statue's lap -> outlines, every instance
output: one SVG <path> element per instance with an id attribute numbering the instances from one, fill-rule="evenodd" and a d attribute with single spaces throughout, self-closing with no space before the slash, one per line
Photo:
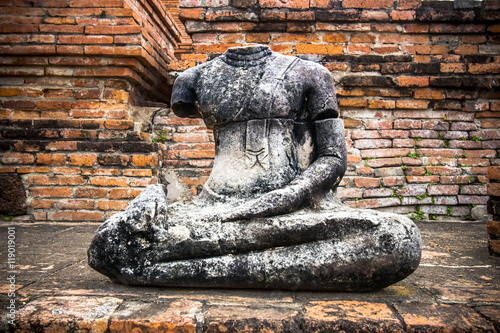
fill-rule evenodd
<path id="1" fill-rule="evenodd" d="M 163 193 L 157 189 L 162 185 L 155 185 L 143 193 L 148 203 L 155 202 L 155 212 L 149 212 L 142 206 L 140 196 L 135 207 L 141 213 L 135 221 L 126 211 L 121 219 L 119 214 L 97 233 L 95 242 L 99 242 L 99 237 L 108 244 L 107 249 L 95 255 L 94 268 L 120 283 L 186 287 L 265 288 L 278 289 L 343 290 L 372 290 L 379 289 L 401 280 L 417 268 L 420 258 L 420 236 L 417 228 L 409 218 L 399 215 L 368 210 L 358 210 L 340 206 L 324 210 L 305 209 L 292 213 L 275 217 L 223 222 L 214 220 L 210 221 L 194 218 L 202 213 L 187 205 L 167 210 L 166 198 L 154 197 Z M 135 250 L 118 252 L 108 250 L 129 248 L 131 243 L 140 244 L 147 240 L 148 247 L 132 246 Z M 135 268 L 128 265 L 132 260 L 136 263 Z M 192 214 L 176 215 L 189 210 Z M 109 246 L 110 239 L 114 242 L 114 246 Z M 133 201 L 129 208 L 134 209 Z M 165 219 L 168 210 L 171 214 Z"/>

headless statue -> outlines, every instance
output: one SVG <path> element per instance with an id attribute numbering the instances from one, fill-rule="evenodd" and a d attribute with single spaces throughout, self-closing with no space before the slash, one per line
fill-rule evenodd
<path id="1" fill-rule="evenodd" d="M 116 282 L 127 284 L 192 287 L 254 288 L 344 291 L 367 291 L 381 289 L 406 277 L 418 267 L 421 250 L 420 234 L 412 221 L 403 216 L 369 210 L 357 210 L 342 206 L 335 192 L 348 166 L 343 123 L 339 116 L 332 75 L 324 67 L 316 63 L 274 53 L 266 46 L 258 45 L 230 49 L 220 57 L 185 71 L 176 79 L 173 90 L 171 108 L 178 117 L 202 118 L 209 129 L 213 129 L 216 149 L 212 172 L 200 195 L 189 204 L 167 204 L 165 185 L 151 185 L 132 201 L 125 211 L 114 215 L 100 227 L 89 249 L 89 265 Z"/>

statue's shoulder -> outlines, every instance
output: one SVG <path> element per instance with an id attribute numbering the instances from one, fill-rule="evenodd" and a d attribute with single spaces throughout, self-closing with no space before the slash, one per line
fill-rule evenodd
<path id="1" fill-rule="evenodd" d="M 330 71 L 321 64 L 310 60 L 301 59 L 299 58 L 298 60 L 297 67 L 305 71 L 322 75 L 332 76 L 331 75 Z"/>

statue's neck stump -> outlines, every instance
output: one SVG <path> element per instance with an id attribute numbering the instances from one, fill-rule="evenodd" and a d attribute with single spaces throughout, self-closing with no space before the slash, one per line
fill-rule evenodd
<path id="1" fill-rule="evenodd" d="M 223 61 L 230 65 L 238 67 L 249 67 L 258 65 L 266 60 L 266 59 L 272 52 L 268 46 L 262 45 L 252 45 L 254 46 L 249 46 L 229 48 L 223 55 L 222 58 Z"/>

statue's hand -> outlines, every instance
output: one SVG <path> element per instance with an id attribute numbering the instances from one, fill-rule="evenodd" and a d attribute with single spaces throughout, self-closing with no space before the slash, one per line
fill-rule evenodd
<path id="1" fill-rule="evenodd" d="M 287 188 L 285 189 L 279 189 L 265 194 L 258 198 L 249 201 L 237 207 L 220 212 L 214 213 L 214 217 L 222 222 L 240 220 L 253 218 L 274 216 L 290 212 L 297 209 L 297 204 L 296 202 L 298 197 L 293 188 Z"/>

